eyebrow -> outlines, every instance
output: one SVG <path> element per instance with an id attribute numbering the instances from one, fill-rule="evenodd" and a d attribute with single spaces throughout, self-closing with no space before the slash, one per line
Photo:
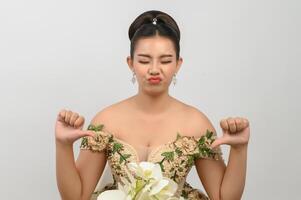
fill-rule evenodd
<path id="1" fill-rule="evenodd" d="M 165 55 L 161 55 L 160 58 L 167 57 L 173 57 L 173 55 L 169 54 L 163 54 Z M 151 56 L 147 54 L 138 54 L 138 56 L 146 57 L 151 58 Z"/>

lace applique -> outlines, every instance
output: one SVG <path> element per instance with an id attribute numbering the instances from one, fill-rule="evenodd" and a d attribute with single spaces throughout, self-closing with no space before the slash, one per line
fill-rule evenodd
<path id="1" fill-rule="evenodd" d="M 180 133 L 177 133 L 177 139 L 166 147 L 165 151 L 162 151 L 160 161 L 156 162 L 161 165 L 161 169 L 165 176 L 169 177 L 178 183 L 185 179 L 192 166 L 195 164 L 195 160 L 201 158 L 212 158 L 217 160 L 222 157 L 221 151 L 217 149 L 212 149 L 210 146 L 213 142 L 215 140 L 214 133 L 207 130 L 206 134 L 205 134 L 198 139 L 194 137 L 188 136 L 181 136 Z"/>
<path id="2" fill-rule="evenodd" d="M 208 200 L 208 197 L 201 191 L 192 187 L 186 182 L 186 178 L 191 168 L 195 163 L 196 160 L 201 158 L 218 160 L 223 159 L 220 147 L 212 149 L 211 145 L 216 138 L 216 134 L 211 131 L 207 130 L 205 134 L 198 138 L 191 136 L 182 136 L 178 131 L 176 140 L 160 146 L 150 153 L 149 162 L 159 163 L 162 171 L 163 175 L 172 179 L 180 185 L 176 194 L 187 199 L 202 200 Z M 92 199 L 97 197 L 102 192 L 108 189 L 117 187 L 117 182 L 119 182 L 121 178 L 126 176 L 126 164 L 130 162 L 137 162 L 139 161 L 136 150 L 129 144 L 113 136 L 113 134 L 103 130 L 104 124 L 98 125 L 89 125 L 88 130 L 92 130 L 96 132 L 95 137 L 88 136 L 83 137 L 80 148 L 83 149 L 88 149 L 94 152 L 99 152 L 106 150 L 107 159 L 112 172 L 114 183 L 107 185 L 107 187 L 95 190 L 93 194 Z"/>
<path id="3" fill-rule="evenodd" d="M 87 130 L 91 130 L 95 131 L 95 135 L 94 137 L 90 136 L 87 136 L 83 137 L 81 142 L 80 149 L 86 149 L 90 150 L 94 152 L 100 152 L 104 150 L 107 146 L 110 140 L 112 140 L 112 135 L 108 134 L 102 130 L 104 126 L 105 125 L 101 124 L 97 126 L 90 124 L 87 129 Z"/>
<path id="4" fill-rule="evenodd" d="M 132 155 L 130 151 L 121 143 L 115 140 L 113 140 L 109 142 L 107 154 L 110 165 L 113 172 L 113 176 L 114 180 L 117 179 L 119 180 L 120 176 L 121 176 L 125 177 L 126 173 L 125 172 L 126 164 L 130 162 L 132 157 Z"/>
<path id="5" fill-rule="evenodd" d="M 220 146 L 217 147 L 213 149 L 211 148 L 211 144 L 214 142 L 217 137 L 215 133 L 207 129 L 206 134 L 200 137 L 197 141 L 197 148 L 196 155 L 195 159 L 202 158 L 211 158 L 217 160 L 223 159 L 222 158 L 222 152 Z"/>

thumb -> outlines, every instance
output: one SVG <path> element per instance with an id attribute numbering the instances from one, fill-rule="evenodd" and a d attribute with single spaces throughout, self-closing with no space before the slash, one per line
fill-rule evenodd
<path id="1" fill-rule="evenodd" d="M 215 139 L 215 140 L 211 145 L 212 148 L 215 148 L 225 143 L 224 142 L 224 141 L 222 137 L 220 138 Z"/>
<path id="2" fill-rule="evenodd" d="M 90 130 L 83 130 L 85 131 L 81 130 L 78 130 L 77 133 L 79 136 L 79 137 L 90 136 L 94 137 L 95 136 L 95 132 Z"/>

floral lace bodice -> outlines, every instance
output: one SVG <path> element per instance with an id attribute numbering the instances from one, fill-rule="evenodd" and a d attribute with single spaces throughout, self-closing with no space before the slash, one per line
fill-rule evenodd
<path id="1" fill-rule="evenodd" d="M 208 130 L 205 134 L 198 138 L 191 136 L 183 136 L 178 132 L 176 139 L 166 144 L 162 145 L 150 152 L 147 161 L 160 164 L 163 175 L 174 180 L 178 184 L 177 197 L 181 196 L 187 199 L 207 200 L 208 198 L 203 192 L 198 189 L 192 187 L 186 182 L 186 178 L 191 168 L 194 164 L 196 159 L 201 159 L 201 158 L 218 160 L 223 159 L 220 147 L 214 149 L 210 148 L 210 144 L 215 140 L 216 135 Z M 82 138 L 80 149 L 86 149 L 95 152 L 100 152 L 105 151 L 107 156 L 108 163 L 112 172 L 114 183 L 107 185 L 99 191 L 95 191 L 92 196 L 92 199 L 96 199 L 99 194 L 105 190 L 112 189 L 116 189 L 121 176 L 126 176 L 125 169 L 128 162 L 139 162 L 138 154 L 134 147 L 127 143 L 113 136 L 113 134 L 107 131 L 104 131 L 104 124 L 96 125 L 89 124 L 88 129 L 96 132 L 95 137 L 87 136 Z"/>

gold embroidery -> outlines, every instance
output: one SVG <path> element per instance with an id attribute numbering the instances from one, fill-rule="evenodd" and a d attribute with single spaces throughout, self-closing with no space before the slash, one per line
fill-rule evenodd
<path id="1" fill-rule="evenodd" d="M 152 155 L 148 161 L 160 164 L 164 176 L 171 178 L 179 184 L 178 194 L 187 199 L 204 200 L 208 200 L 208 197 L 201 191 L 193 188 L 186 182 L 186 178 L 191 168 L 194 164 L 196 159 L 205 158 L 209 158 L 217 160 L 222 159 L 222 153 L 220 147 L 213 149 L 210 146 L 217 136 L 211 131 L 207 130 L 205 134 L 198 138 L 190 136 L 182 136 L 178 131 L 176 140 L 161 146 L 155 151 L 151 153 Z M 113 137 L 113 134 L 103 131 L 104 124 L 101 124 L 97 126 L 89 125 L 88 129 L 96 131 L 95 137 L 83 137 L 80 149 L 88 149 L 92 151 L 101 151 L 106 150 L 107 154 L 106 155 L 110 165 L 114 181 L 109 188 L 116 188 L 120 178 L 126 176 L 125 170 L 127 162 L 139 162 L 135 150 L 118 139 Z M 93 192 L 94 196 L 107 189 L 109 187 Z"/>

